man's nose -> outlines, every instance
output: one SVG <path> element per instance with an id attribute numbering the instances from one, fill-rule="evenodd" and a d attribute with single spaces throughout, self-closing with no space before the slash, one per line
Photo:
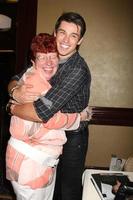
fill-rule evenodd
<path id="1" fill-rule="evenodd" d="M 63 39 L 65 41 L 63 42 L 68 42 L 69 40 L 69 36 L 67 35 L 65 35 Z"/>

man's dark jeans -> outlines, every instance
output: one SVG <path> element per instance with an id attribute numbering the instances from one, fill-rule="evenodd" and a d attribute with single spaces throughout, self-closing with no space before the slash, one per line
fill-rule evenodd
<path id="1" fill-rule="evenodd" d="M 84 166 L 86 154 L 88 146 L 88 127 L 76 132 L 77 131 L 72 131 L 66 132 L 67 139 L 67 143 L 64 146 L 63 150 L 63 154 L 60 158 L 60 161 L 57 170 L 57 176 L 55 190 L 54 196 L 54 200 L 81 200 L 82 198 L 82 174 L 84 170 Z"/>

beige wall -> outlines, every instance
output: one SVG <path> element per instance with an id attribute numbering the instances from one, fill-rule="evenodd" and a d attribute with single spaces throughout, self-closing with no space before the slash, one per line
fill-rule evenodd
<path id="1" fill-rule="evenodd" d="M 37 33 L 42 32 L 53 32 L 54 24 L 58 16 L 65 11 L 75 11 L 80 13 L 85 18 L 87 25 L 87 31 L 82 45 L 80 49 L 80 53 L 86 60 L 90 68 L 92 76 L 91 94 L 90 103 L 91 105 L 100 106 L 129 107 L 133 107 L 133 91 L 132 93 L 133 78 L 133 14 L 132 10 L 133 6 L 133 1 L 129 0 L 62 0 L 38 0 Z M 111 154 L 114 153 L 126 158 L 131 154 L 133 154 L 133 149 L 131 146 L 131 142 L 133 138 L 133 128 L 124 127 L 96 126 L 90 126 L 90 146 L 87 157 L 87 165 L 92 165 L 107 166 L 109 162 Z M 122 142 L 118 145 L 117 141 L 121 141 Z"/>
<path id="2" fill-rule="evenodd" d="M 131 127 L 108 126 L 96 126 L 92 125 L 94 126 L 90 126 L 90 130 L 89 145 L 86 162 L 87 167 L 88 166 L 97 166 L 108 167 L 110 163 L 111 155 L 112 154 L 117 154 L 119 157 L 126 158 L 133 154 L 133 128 Z"/>

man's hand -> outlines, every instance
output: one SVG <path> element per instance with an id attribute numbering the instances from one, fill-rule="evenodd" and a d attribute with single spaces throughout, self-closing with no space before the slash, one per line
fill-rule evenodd
<path id="1" fill-rule="evenodd" d="M 42 122 L 42 121 L 38 116 L 36 113 L 35 109 L 34 108 L 33 103 L 28 103 L 19 105 L 13 104 L 11 104 L 10 107 L 9 113 L 12 115 L 18 116 L 18 117 L 29 121 L 38 122 Z"/>
<path id="2" fill-rule="evenodd" d="M 81 112 L 80 113 L 80 121 L 90 121 L 92 118 L 93 113 L 92 112 L 92 107 L 88 106 Z"/>

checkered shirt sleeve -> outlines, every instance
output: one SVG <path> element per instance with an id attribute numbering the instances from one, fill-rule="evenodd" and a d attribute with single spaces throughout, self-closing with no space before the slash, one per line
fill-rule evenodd
<path id="1" fill-rule="evenodd" d="M 87 65 L 80 56 L 79 58 L 81 59 L 75 59 L 70 61 L 63 66 L 57 73 L 57 75 L 55 85 L 52 85 L 52 87 L 45 96 L 41 97 L 41 98 L 34 102 L 34 106 L 37 113 L 40 118 L 45 122 L 49 120 L 55 113 L 65 107 L 66 104 L 82 89 L 83 85 L 89 90 L 90 84 L 91 79 L 89 70 Z M 89 93 L 87 94 L 83 94 L 81 95 L 86 95 L 85 105 L 82 106 L 86 108 L 89 98 Z M 78 108 L 74 111 L 74 110 L 70 112 L 78 112 Z M 76 60 L 76 64 L 75 61 L 75 60 Z M 70 108 L 71 110 L 71 105 Z M 66 112 L 68 111 L 67 109 Z"/>

